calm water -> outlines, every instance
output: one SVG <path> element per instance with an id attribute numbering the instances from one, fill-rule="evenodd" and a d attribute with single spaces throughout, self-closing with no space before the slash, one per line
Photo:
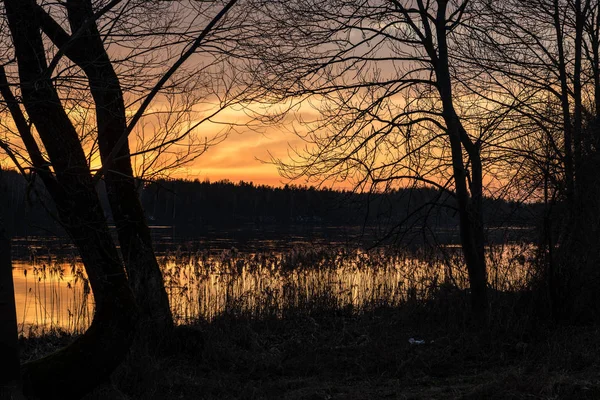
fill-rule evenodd
<path id="1" fill-rule="evenodd" d="M 17 319 L 21 331 L 26 334 L 31 327 L 60 328 L 73 332 L 81 332 L 89 326 L 93 313 L 93 301 L 81 263 L 49 262 L 31 262 L 13 261 L 13 278 L 15 289 Z"/>
<path id="2" fill-rule="evenodd" d="M 283 243 L 264 238 L 240 243 L 228 238 L 202 238 L 191 241 L 172 241 L 165 237 L 158 241 L 159 259 L 174 315 L 179 322 L 198 318 L 211 319 L 225 311 L 253 315 L 271 314 L 283 315 L 288 308 L 303 309 L 320 306 L 344 308 L 349 307 L 359 310 L 383 304 L 397 305 L 409 299 L 432 296 L 440 284 L 450 283 L 466 287 L 466 273 L 458 249 L 450 244 L 436 253 L 424 249 L 411 252 L 378 250 L 367 252 L 345 246 L 343 241 L 329 243 L 324 239 L 313 241 L 300 235 Z M 73 255 L 73 248 L 59 239 L 28 238 L 14 241 L 16 257 L 13 271 L 19 324 L 23 333 L 27 335 L 30 327 L 57 327 L 76 332 L 86 330 L 93 314 L 93 301 L 82 266 Z M 489 281 L 491 286 L 500 289 L 518 288 L 528 279 L 529 263 L 533 248 L 525 243 L 495 247 L 488 249 Z"/>

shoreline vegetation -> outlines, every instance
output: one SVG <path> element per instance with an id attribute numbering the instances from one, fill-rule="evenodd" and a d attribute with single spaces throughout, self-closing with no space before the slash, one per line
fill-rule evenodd
<path id="1" fill-rule="evenodd" d="M 464 266 L 457 248 L 445 256 L 426 251 L 416 254 L 404 250 L 363 252 L 353 249 L 316 247 L 294 249 L 290 251 L 249 254 L 232 249 L 214 257 L 207 253 L 180 250 L 164 254 L 160 260 L 172 307 L 179 325 L 172 336 L 152 348 L 134 347 L 125 362 L 113 374 L 111 383 L 98 388 L 85 399 L 380 399 L 389 398 L 412 399 L 593 399 L 600 395 L 597 371 L 600 348 L 595 327 L 564 327 L 549 325 L 547 316 L 539 314 L 544 300 L 533 296 L 531 286 L 535 279 L 535 267 L 529 244 L 490 251 L 490 302 L 495 311 L 488 330 L 482 333 L 472 327 Z M 22 361 L 36 359 L 71 342 L 78 335 L 59 329 L 33 331 L 33 335 L 19 339 Z M 379 287 L 359 307 L 339 293 L 340 281 L 350 270 L 370 272 L 371 281 L 350 283 L 350 292 Z M 215 286 L 214 277 L 219 277 L 225 303 L 209 312 L 206 298 L 219 298 L 202 291 Z M 393 283 L 385 273 L 376 281 L 377 272 L 389 272 L 395 264 L 406 281 Z M 447 276 L 452 270 L 453 282 Z"/>
<path id="2" fill-rule="evenodd" d="M 180 246 L 176 250 L 164 252 L 158 259 L 174 320 L 178 324 L 194 323 L 198 321 L 210 322 L 224 314 L 254 319 L 268 318 L 285 319 L 287 311 L 338 310 L 359 314 L 381 308 L 397 308 L 412 302 L 425 302 L 450 293 L 468 295 L 468 279 L 460 248 L 453 246 L 438 248 L 378 248 L 367 250 L 354 247 L 334 245 L 300 245 L 287 249 L 257 252 L 241 251 L 234 247 L 220 251 L 194 250 Z M 85 331 L 93 313 L 93 302 L 87 277 L 80 262 L 74 255 L 65 258 L 60 256 L 42 257 L 37 252 L 30 264 L 26 262 L 16 263 L 14 279 L 17 285 L 20 332 L 22 336 L 30 336 L 41 330 L 59 328 L 73 334 Z M 495 292 L 524 292 L 535 276 L 534 260 L 535 247 L 526 241 L 512 244 L 489 246 L 487 260 L 489 266 L 488 287 Z"/>

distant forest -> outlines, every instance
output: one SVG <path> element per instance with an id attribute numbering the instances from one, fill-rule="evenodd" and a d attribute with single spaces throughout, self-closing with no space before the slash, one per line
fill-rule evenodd
<path id="1" fill-rule="evenodd" d="M 273 187 L 243 182 L 235 183 L 228 181 L 211 182 L 194 180 L 168 179 L 139 185 L 140 197 L 150 225 L 159 226 L 175 226 L 179 235 L 193 235 L 217 230 L 221 227 L 227 228 L 271 226 L 376 226 L 384 228 L 414 229 L 425 225 L 433 227 L 455 227 L 458 223 L 454 199 L 436 189 L 426 187 L 394 190 L 386 193 L 357 193 L 320 188 L 292 185 Z M 54 212 L 51 201 L 43 201 L 46 196 L 43 185 L 38 180 L 31 186 L 19 173 L 4 169 L 0 174 L 0 200 L 7 229 L 13 236 L 40 235 L 62 235 L 62 230 L 52 216 Z M 537 221 L 536 215 L 542 207 L 499 200 L 485 199 L 484 205 L 486 226 L 533 226 Z M 100 185 L 99 190 L 108 218 L 112 221 L 104 188 Z"/>

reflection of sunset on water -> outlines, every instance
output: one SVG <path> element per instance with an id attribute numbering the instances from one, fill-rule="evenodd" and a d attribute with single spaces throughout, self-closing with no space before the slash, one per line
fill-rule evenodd
<path id="1" fill-rule="evenodd" d="M 47 329 L 59 328 L 69 332 L 80 333 L 84 332 L 91 322 L 93 314 L 93 297 L 89 292 L 89 288 L 83 267 L 81 263 L 72 264 L 68 263 L 35 263 L 15 262 L 13 270 L 17 316 L 20 331 L 26 336 L 32 326 Z"/>

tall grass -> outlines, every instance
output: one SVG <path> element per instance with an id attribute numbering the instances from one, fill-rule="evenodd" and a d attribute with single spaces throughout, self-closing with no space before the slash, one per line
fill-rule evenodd
<path id="1" fill-rule="evenodd" d="M 180 324 L 201 320 L 210 321 L 224 314 L 257 318 L 270 317 L 283 318 L 290 312 L 312 312 L 322 310 L 341 310 L 359 313 L 383 306 L 396 307 L 408 303 L 423 302 L 434 298 L 447 289 L 462 291 L 468 287 L 467 275 L 460 249 L 452 247 L 411 251 L 404 249 L 378 249 L 367 251 L 343 247 L 297 247 L 289 251 L 252 253 L 241 252 L 233 248 L 216 254 L 205 251 L 185 251 L 181 249 L 165 253 L 160 260 L 174 318 Z M 23 270 L 25 283 L 25 298 L 21 305 L 22 309 L 21 333 L 27 336 L 45 329 L 62 329 L 72 333 L 80 333 L 90 325 L 93 314 L 93 301 L 82 265 L 73 258 L 65 261 L 50 258 L 43 261 L 34 259 L 30 268 Z M 497 291 L 518 291 L 526 287 L 532 276 L 533 248 L 528 244 L 514 245 L 496 246 L 487 249 L 489 286 Z"/>
<path id="2" fill-rule="evenodd" d="M 43 258 L 33 257 L 30 263 L 18 267 L 13 274 L 17 290 L 21 289 L 21 293 L 17 292 L 17 310 L 19 321 L 19 331 L 22 336 L 32 336 L 41 334 L 51 331 L 62 330 L 74 334 L 82 333 L 90 325 L 93 315 L 93 301 L 88 280 L 82 265 L 73 257 L 69 260 L 63 260 L 51 257 Z M 22 277 L 18 275 L 22 270 Z"/>
<path id="3" fill-rule="evenodd" d="M 467 274 L 461 254 L 458 248 L 445 248 L 438 251 L 389 249 L 378 249 L 367 252 L 359 249 L 315 247 L 293 249 L 286 253 L 271 252 L 250 254 L 231 249 L 213 257 L 207 252 L 186 252 L 179 250 L 165 255 L 162 260 L 164 277 L 174 316 L 179 323 L 199 319 L 210 320 L 223 313 L 244 315 L 258 318 L 266 316 L 283 317 L 287 311 L 309 311 L 317 309 L 342 309 L 360 312 L 383 306 L 396 307 L 411 301 L 423 301 L 433 298 L 443 286 L 463 290 L 468 287 Z M 490 248 L 488 252 L 489 278 L 490 287 L 498 291 L 522 290 L 528 283 L 531 275 L 533 247 L 524 244 Z"/>

